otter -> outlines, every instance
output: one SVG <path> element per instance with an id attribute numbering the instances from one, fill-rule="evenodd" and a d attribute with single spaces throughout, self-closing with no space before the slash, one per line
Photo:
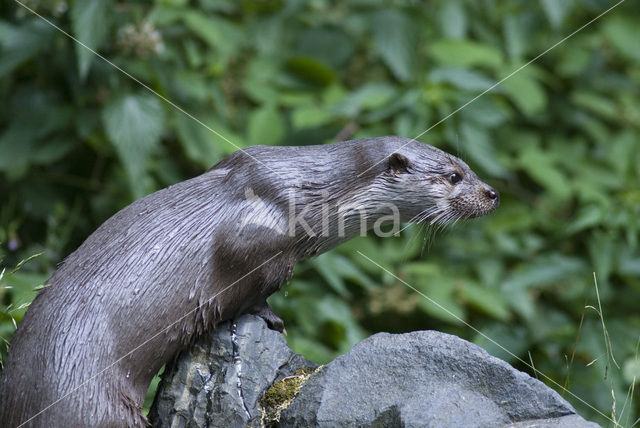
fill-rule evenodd
<path id="1" fill-rule="evenodd" d="M 111 217 L 57 268 L 29 307 L 12 340 L 0 385 L 0 419 L 4 426 L 147 426 L 141 408 L 149 383 L 160 367 L 198 336 L 213 329 L 219 323 L 249 312 L 262 316 L 273 330 L 284 331 L 283 322 L 271 309 L 265 300 L 290 278 L 296 261 L 320 254 L 353 237 L 383 217 L 398 214 L 401 222 L 437 222 L 482 216 L 494 210 L 500 201 L 497 191 L 482 182 L 463 161 L 436 148 L 414 140 L 397 137 L 379 137 L 325 145 L 293 147 L 255 146 L 230 154 L 204 174 L 140 198 Z"/>

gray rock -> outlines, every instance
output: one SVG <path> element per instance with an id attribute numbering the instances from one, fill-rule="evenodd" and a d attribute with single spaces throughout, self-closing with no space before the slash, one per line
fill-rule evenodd
<path id="1" fill-rule="evenodd" d="M 422 331 L 397 335 L 383 333 L 374 335 L 358 344 L 349 352 L 324 366 L 309 377 L 291 403 L 281 414 L 279 427 L 440 427 L 593 428 L 599 426 L 581 418 L 570 405 L 553 390 L 503 361 L 493 357 L 479 347 L 454 336 L 431 331 Z M 294 374 L 300 367 L 315 368 L 314 364 L 291 351 L 280 334 L 268 329 L 262 320 L 253 316 L 243 316 L 238 321 L 234 340 L 232 324 L 223 324 L 210 336 L 202 339 L 179 357 L 167 370 L 152 409 L 151 418 L 154 426 L 163 427 L 258 427 L 264 424 L 260 399 L 274 382 Z"/>
<path id="2" fill-rule="evenodd" d="M 505 426 L 504 428 L 565 428 L 598 427 L 599 425 L 586 421 L 577 414 L 573 414 L 556 418 L 532 420 L 519 422 Z"/>
<path id="3" fill-rule="evenodd" d="M 451 335 L 430 331 L 420 331 L 401 335 L 377 334 L 359 343 L 348 353 L 329 363 L 307 381 L 291 404 L 281 415 L 281 426 L 330 427 L 382 426 L 413 427 L 495 427 L 525 421 L 523 427 L 548 426 L 598 427 L 576 415 L 574 409 L 554 391 L 530 376 L 513 368 L 505 362 L 491 356 L 480 347 Z"/>
<path id="4" fill-rule="evenodd" d="M 258 427 L 262 416 L 259 402 L 264 392 L 275 382 L 287 376 L 291 376 L 301 367 L 316 369 L 316 365 L 290 350 L 281 334 L 269 329 L 263 320 L 253 315 L 246 315 L 239 318 L 236 323 L 224 322 L 209 336 L 204 337 L 178 356 L 173 362 L 167 365 L 149 416 L 154 427 Z"/>

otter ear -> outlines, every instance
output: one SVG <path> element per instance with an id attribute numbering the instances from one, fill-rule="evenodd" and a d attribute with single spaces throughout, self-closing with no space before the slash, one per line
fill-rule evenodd
<path id="1" fill-rule="evenodd" d="M 392 172 L 396 173 L 400 173 L 407 172 L 409 164 L 409 160 L 403 155 L 399 153 L 394 153 L 389 156 L 389 168 Z"/>

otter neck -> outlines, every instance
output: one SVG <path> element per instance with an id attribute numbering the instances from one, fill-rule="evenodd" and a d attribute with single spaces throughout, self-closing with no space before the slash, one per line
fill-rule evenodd
<path id="1" fill-rule="evenodd" d="M 378 233 L 389 236 L 398 230 L 402 217 L 396 205 L 371 196 L 375 193 L 371 192 L 369 194 L 361 193 L 357 195 L 351 194 L 341 198 L 326 199 L 320 203 L 316 203 L 306 206 L 306 212 L 297 211 L 297 216 L 291 218 L 289 224 L 289 230 L 293 232 L 294 238 L 303 258 L 313 257 L 329 250 L 357 236 L 363 236 L 373 229 Z"/>

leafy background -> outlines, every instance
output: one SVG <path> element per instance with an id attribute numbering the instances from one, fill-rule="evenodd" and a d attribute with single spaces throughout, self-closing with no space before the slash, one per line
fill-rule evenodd
<path id="1" fill-rule="evenodd" d="M 89 0 L 21 0 L 87 45 L 82 47 L 13 1 L 0 3 L 0 256 L 4 274 L 0 283 L 0 336 L 8 342 L 37 286 L 44 283 L 57 264 L 114 212 L 145 194 L 200 173 L 236 148 L 207 127 L 241 147 L 254 144 L 307 145 L 342 139 L 393 134 L 414 137 L 615 3 L 603 0 L 376 1 L 159 0 L 151 1 Z M 501 192 L 502 204 L 493 215 L 461 224 L 432 238 L 413 226 L 396 239 L 359 238 L 313 260 L 300 263 L 291 282 L 270 300 L 287 324 L 289 345 L 309 358 L 324 363 L 374 332 L 435 329 L 467 338 L 553 386 L 585 416 L 606 426 L 639 424 L 638 392 L 632 388 L 640 376 L 640 257 L 638 235 L 640 224 L 640 26 L 640 5 L 627 1 L 419 138 L 458 155 Z M 355 252 L 361 251 L 446 308 L 446 313 Z M 200 120 L 201 124 L 132 81 L 134 77 Z M 511 355 L 459 321 L 452 313 L 509 350 Z M 589 407 L 561 389 L 559 384 L 584 400 Z M 112 64 L 99 59 L 86 46 L 104 55 Z M 549 377 L 537 374 L 514 355 Z"/>

